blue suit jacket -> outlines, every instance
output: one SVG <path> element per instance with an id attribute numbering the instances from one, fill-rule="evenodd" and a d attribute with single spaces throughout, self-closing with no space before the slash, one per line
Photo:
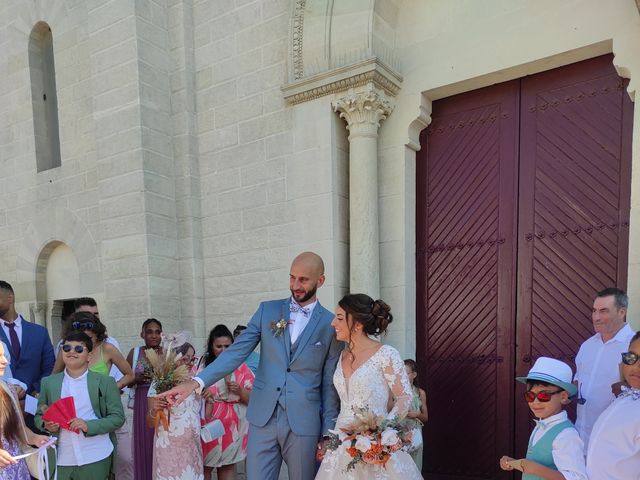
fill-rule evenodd
<path id="1" fill-rule="evenodd" d="M 28 388 L 27 392 L 40 391 L 40 382 L 42 378 L 51 374 L 55 360 L 52 343 L 47 330 L 42 326 L 26 321 L 22 316 L 22 327 L 21 350 L 20 358 L 16 359 L 11 351 L 10 365 L 13 377 L 21 381 L 26 384 Z M 0 338 L 6 345 L 10 345 L 10 341 L 5 334 L 4 329 L 0 328 Z"/>
<path id="2" fill-rule="evenodd" d="M 291 354 L 291 340 L 288 326 L 282 335 L 276 336 L 272 330 L 273 325 L 281 319 L 290 320 L 289 299 L 262 302 L 242 333 L 228 349 L 198 375 L 207 387 L 234 371 L 261 342 L 260 359 L 247 412 L 247 419 L 254 425 L 262 427 L 269 421 L 281 396 L 286 405 L 286 411 L 291 429 L 297 435 L 315 435 L 326 434 L 335 424 L 339 409 L 339 399 L 333 384 L 333 375 L 342 346 L 335 338 L 335 333 L 330 324 L 334 316 L 318 302 L 308 323 L 299 338 L 295 354 Z"/>

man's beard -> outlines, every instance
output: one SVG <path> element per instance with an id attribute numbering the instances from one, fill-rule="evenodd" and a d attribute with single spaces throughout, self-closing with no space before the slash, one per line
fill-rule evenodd
<path id="1" fill-rule="evenodd" d="M 297 299 L 293 290 L 290 290 L 292 295 L 292 296 L 298 304 L 301 304 L 306 302 L 315 296 L 317 291 L 317 287 L 314 287 L 314 288 L 305 294 L 302 299 Z"/>

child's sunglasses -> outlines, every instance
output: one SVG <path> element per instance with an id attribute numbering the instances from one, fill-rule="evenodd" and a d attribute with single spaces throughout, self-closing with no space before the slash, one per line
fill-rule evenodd
<path id="1" fill-rule="evenodd" d="M 83 352 L 86 347 L 84 346 L 78 345 L 72 346 L 67 344 L 63 344 L 61 348 L 65 353 L 69 353 L 72 349 L 77 353 L 79 354 Z"/>
<path id="2" fill-rule="evenodd" d="M 640 356 L 632 352 L 624 352 L 626 353 L 622 353 L 622 362 L 626 365 L 633 365 L 639 361 L 640 360 Z"/>
<path id="3" fill-rule="evenodd" d="M 90 321 L 82 322 L 74 321 L 72 324 L 72 328 L 76 330 L 92 330 L 94 327 L 94 323 Z"/>
<path id="4" fill-rule="evenodd" d="M 552 396 L 563 391 L 564 390 L 558 390 L 553 392 L 549 392 L 541 391 L 537 393 L 531 392 L 533 391 L 528 391 L 524 393 L 524 397 L 527 402 L 530 403 L 534 402 L 536 398 L 541 402 L 545 403 L 551 400 Z"/>

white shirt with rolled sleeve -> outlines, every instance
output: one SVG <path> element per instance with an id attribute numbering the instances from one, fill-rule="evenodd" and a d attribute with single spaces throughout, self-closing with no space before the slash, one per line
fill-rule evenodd
<path id="1" fill-rule="evenodd" d="M 602 414 L 596 422 L 594 426 L 587 454 L 587 472 L 591 480 L 640 480 L 640 399 L 635 399 L 631 396 L 622 396 L 614 401 Z"/>
<path id="2" fill-rule="evenodd" d="M 620 373 L 619 366 L 621 362 L 621 354 L 627 351 L 630 341 L 635 332 L 626 323 L 611 340 L 604 343 L 600 334 L 598 333 L 588 339 L 581 345 L 576 358 L 576 372 L 574 380 L 578 382 L 578 395 L 585 400 L 584 404 L 577 406 L 577 416 L 576 427 L 585 446 L 588 450 L 589 439 L 593 426 L 600 415 L 615 399 L 611 389 L 612 384 L 620 381 Z"/>
<path id="3" fill-rule="evenodd" d="M 552 456 L 557 470 L 563 475 L 566 480 L 588 480 L 585 465 L 583 444 L 575 428 L 565 428 L 556 437 L 552 443 Z M 557 424 L 568 420 L 567 414 L 564 410 L 559 413 L 551 416 L 543 420 L 539 420 L 530 437 L 530 441 L 531 445 L 535 445 L 543 436 L 551 428 Z"/>

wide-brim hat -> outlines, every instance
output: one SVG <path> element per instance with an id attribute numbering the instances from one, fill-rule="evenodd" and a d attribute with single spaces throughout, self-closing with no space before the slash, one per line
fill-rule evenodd
<path id="1" fill-rule="evenodd" d="M 522 383 L 527 383 L 527 381 L 542 381 L 559 387 L 568 392 L 570 396 L 574 396 L 577 392 L 577 388 L 572 382 L 573 374 L 570 366 L 559 360 L 547 357 L 539 357 L 528 373 L 526 377 L 516 377 L 516 380 Z"/>

